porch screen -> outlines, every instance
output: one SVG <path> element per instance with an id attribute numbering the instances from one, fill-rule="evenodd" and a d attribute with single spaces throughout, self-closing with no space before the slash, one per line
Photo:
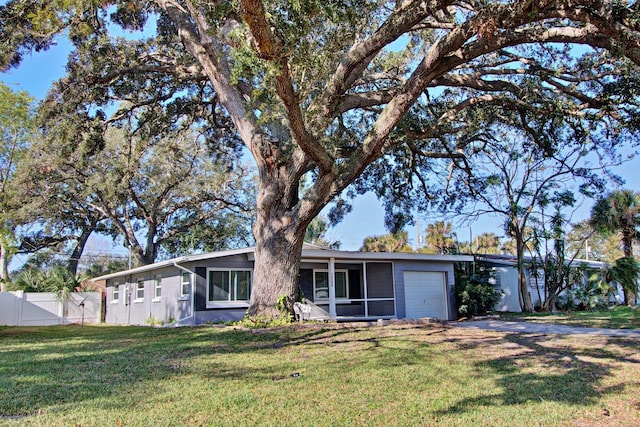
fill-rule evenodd
<path id="1" fill-rule="evenodd" d="M 314 273 L 314 300 L 323 299 L 329 299 L 329 292 L 328 271 L 316 270 Z M 348 286 L 347 271 L 335 271 L 335 297 L 338 298 L 344 299 L 348 298 Z"/>

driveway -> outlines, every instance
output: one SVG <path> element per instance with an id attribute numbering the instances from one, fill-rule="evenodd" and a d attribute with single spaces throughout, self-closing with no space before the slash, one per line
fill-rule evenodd
<path id="1" fill-rule="evenodd" d="M 615 337 L 640 338 L 640 330 L 622 329 L 611 329 L 580 327 L 554 324 L 544 324 L 520 321 L 484 320 L 476 321 L 452 322 L 448 324 L 455 327 L 481 329 L 508 332 L 524 333 L 547 334 L 576 335 L 595 335 Z"/>

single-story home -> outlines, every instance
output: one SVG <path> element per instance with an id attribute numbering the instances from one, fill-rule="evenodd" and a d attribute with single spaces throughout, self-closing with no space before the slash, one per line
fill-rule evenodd
<path id="1" fill-rule="evenodd" d="M 457 255 L 433 255 L 410 253 L 380 253 L 341 251 L 304 244 L 299 276 L 300 287 L 306 303 L 311 306 L 310 319 L 352 320 L 431 317 L 443 320 L 452 320 L 456 318 L 454 290 L 454 262 L 473 262 L 473 257 Z M 189 325 L 242 319 L 248 307 L 252 284 L 254 257 L 254 247 L 180 257 L 95 278 L 106 282 L 106 309 L 105 322 L 112 324 L 168 324 Z"/>
<path id="2" fill-rule="evenodd" d="M 518 278 L 517 259 L 515 255 L 481 255 L 476 258 L 476 271 L 483 271 L 488 277 L 489 283 L 493 285 L 495 289 L 502 292 L 501 299 L 495 308 L 496 311 L 517 312 L 521 311 L 518 292 Z M 544 270 L 540 267 L 536 278 L 528 267 L 525 272 L 527 283 L 527 287 L 534 306 L 539 306 L 544 300 Z M 570 266 L 581 269 L 583 282 L 587 280 L 594 273 L 600 271 L 606 267 L 607 263 L 598 261 L 575 259 Z M 613 297 L 617 303 L 623 298 L 620 290 Z M 525 258 L 525 264 L 530 263 L 530 258 Z"/>

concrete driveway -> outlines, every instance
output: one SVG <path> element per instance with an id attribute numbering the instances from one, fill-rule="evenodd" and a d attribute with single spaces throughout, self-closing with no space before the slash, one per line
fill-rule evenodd
<path id="1" fill-rule="evenodd" d="M 543 324 L 520 321 L 484 320 L 478 320 L 476 321 L 450 322 L 449 325 L 457 327 L 520 333 L 543 334 L 580 335 L 595 335 L 615 337 L 640 338 L 640 330 L 622 329 L 610 329 L 579 327 L 563 325 L 549 324 Z"/>

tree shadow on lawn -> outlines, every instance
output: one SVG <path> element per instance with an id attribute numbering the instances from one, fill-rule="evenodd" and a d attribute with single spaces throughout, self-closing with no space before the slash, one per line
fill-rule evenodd
<path id="1" fill-rule="evenodd" d="M 57 405 L 83 402 L 125 393 L 139 383 L 176 377 L 189 373 L 190 360 L 203 356 L 220 354 L 231 355 L 259 351 L 268 351 L 279 348 L 280 334 L 254 334 L 246 330 L 203 328 L 162 329 L 145 327 L 85 327 L 65 326 L 61 327 L 20 328 L 0 331 L 0 419 L 33 415 Z M 269 368 L 236 369 L 225 364 L 212 362 L 208 368 L 218 378 L 240 378 L 244 376 L 256 376 L 267 379 L 273 370 Z"/>
<path id="2" fill-rule="evenodd" d="M 578 348 L 572 348 L 562 345 L 562 337 L 554 337 L 561 340 L 557 345 L 549 344 L 550 336 L 543 334 L 538 335 L 513 333 L 490 339 L 495 344 L 500 341 L 512 350 L 511 354 L 503 355 L 479 361 L 474 364 L 479 376 L 489 375 L 496 378 L 495 383 L 500 392 L 465 398 L 445 410 L 437 411 L 438 415 L 469 412 L 483 406 L 521 405 L 530 402 L 557 402 L 570 405 L 585 406 L 592 404 L 605 395 L 619 392 L 626 388 L 624 384 L 606 387 L 602 385 L 604 378 L 612 374 L 612 360 L 625 361 L 625 358 L 605 349 L 585 346 Z M 469 347 L 469 343 L 463 342 L 460 346 Z M 639 363 L 631 358 L 631 363 Z"/>
<path id="3" fill-rule="evenodd" d="M 195 375 L 212 380 L 237 379 L 256 382 L 287 378 L 298 369 L 304 369 L 306 361 L 303 352 L 298 355 L 294 352 L 285 357 L 279 356 L 282 349 L 301 348 L 309 349 L 315 346 L 327 346 L 346 355 L 358 352 L 358 360 L 376 360 L 385 365 L 408 365 L 420 363 L 422 356 L 411 346 L 404 348 L 403 339 L 441 333 L 443 328 L 416 329 L 399 335 L 388 329 L 321 326 L 305 329 L 252 331 L 246 329 L 204 327 L 173 329 L 160 329 L 145 327 L 66 327 L 38 328 L 8 331 L 0 336 L 0 418 L 28 416 L 62 405 L 85 403 L 102 398 L 102 404 L 117 410 L 121 400 L 111 403 L 110 396 L 126 395 L 140 383 L 166 380 L 173 381 L 184 375 Z M 228 356 L 254 353 L 266 357 L 262 364 L 249 366 L 233 362 Z M 122 404 L 131 410 L 138 402 L 125 399 Z"/>

